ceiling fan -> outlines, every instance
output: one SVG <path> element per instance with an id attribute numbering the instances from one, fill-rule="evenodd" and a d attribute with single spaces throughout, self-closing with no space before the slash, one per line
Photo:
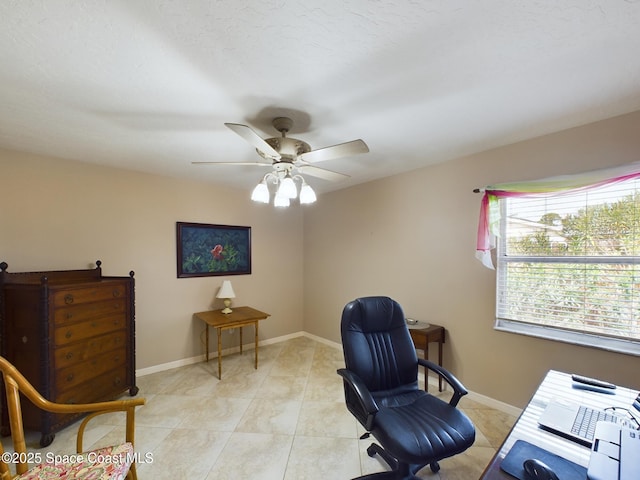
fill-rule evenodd
<path id="1" fill-rule="evenodd" d="M 368 152 L 368 147 L 364 141 L 360 139 L 314 150 L 304 141 L 286 136 L 294 123 L 289 117 L 278 117 L 273 119 L 272 124 L 276 130 L 280 132 L 282 136 L 263 139 L 250 126 L 233 123 L 225 123 L 225 125 L 248 142 L 265 161 L 247 162 L 192 162 L 193 164 L 210 165 L 247 165 L 272 167 L 272 172 L 265 175 L 261 183 L 257 186 L 252 195 L 252 199 L 266 203 L 270 202 L 267 184 L 270 180 L 278 186 L 275 201 L 276 206 L 288 206 L 289 199 L 298 196 L 294 180 L 302 180 L 300 196 L 301 203 L 312 203 L 315 199 L 315 194 L 299 174 L 304 174 L 331 181 L 338 181 L 350 177 L 344 174 L 318 167 L 314 164 L 328 160 Z M 311 191 L 313 200 L 307 202 L 303 200 L 312 198 L 304 193 Z M 278 197 L 280 193 L 280 204 L 287 203 L 287 205 L 278 205 Z M 284 203 L 283 196 L 288 201 Z"/>

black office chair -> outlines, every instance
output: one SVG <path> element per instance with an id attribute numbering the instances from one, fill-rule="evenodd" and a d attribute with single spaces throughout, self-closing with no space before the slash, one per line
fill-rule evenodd
<path id="1" fill-rule="evenodd" d="M 368 432 L 360 438 L 367 438 L 371 433 L 380 444 L 372 443 L 367 450 L 368 456 L 380 455 L 393 470 L 367 475 L 359 478 L 415 479 L 415 473 L 428 464 L 433 472 L 440 471 L 439 460 L 461 453 L 471 446 L 475 439 L 475 427 L 466 415 L 455 407 L 467 391 L 458 379 L 445 369 L 432 362 L 418 358 L 400 304 L 387 297 L 364 297 L 346 304 L 342 314 L 341 333 L 346 368 L 337 370 L 343 379 L 347 407 Z M 418 365 L 424 366 L 442 376 L 453 389 L 453 395 L 448 403 L 418 388 Z"/>

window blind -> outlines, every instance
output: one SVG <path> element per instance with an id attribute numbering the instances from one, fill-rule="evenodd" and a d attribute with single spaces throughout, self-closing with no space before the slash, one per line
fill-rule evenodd
<path id="1" fill-rule="evenodd" d="M 500 200 L 501 216 L 497 260 L 497 321 L 543 327 L 547 330 L 566 331 L 613 338 L 635 342 L 640 340 L 640 183 L 636 178 L 608 185 L 539 197 L 504 198 Z"/>

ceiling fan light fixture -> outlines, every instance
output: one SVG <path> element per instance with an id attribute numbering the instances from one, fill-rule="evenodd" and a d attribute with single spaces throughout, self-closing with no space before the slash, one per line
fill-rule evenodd
<path id="1" fill-rule="evenodd" d="M 301 204 L 309 204 L 314 203 L 317 199 L 316 195 L 312 187 L 305 183 L 304 183 L 301 188 L 299 200 Z"/>
<path id="2" fill-rule="evenodd" d="M 270 195 L 269 192 L 268 187 L 265 181 L 263 180 L 255 187 L 253 191 L 251 196 L 251 200 L 261 203 L 269 204 Z"/>
<path id="3" fill-rule="evenodd" d="M 291 176 L 287 175 L 280 182 L 279 189 L 278 187 L 277 195 L 285 197 L 289 199 L 293 199 L 297 197 L 297 189 L 294 181 Z"/>
<path id="4" fill-rule="evenodd" d="M 252 165 L 262 167 L 272 167 L 272 171 L 266 174 L 260 183 L 253 190 L 251 196 L 252 201 L 268 204 L 271 196 L 269 183 L 273 184 L 275 206 L 286 207 L 290 205 L 290 200 L 299 197 L 299 204 L 309 204 L 318 201 L 315 192 L 297 172 L 331 181 L 344 180 L 350 176 L 339 173 L 314 165 L 329 160 L 369 152 L 369 148 L 363 140 L 359 139 L 313 150 L 311 146 L 302 140 L 286 136 L 293 126 L 293 120 L 288 117 L 277 117 L 272 120 L 273 126 L 282 136 L 264 139 L 249 126 L 235 123 L 224 123 L 227 127 L 255 148 L 258 154 L 266 161 L 252 162 L 191 162 L 196 164 L 241 165 Z M 300 181 L 300 191 L 298 191 L 295 181 Z"/>

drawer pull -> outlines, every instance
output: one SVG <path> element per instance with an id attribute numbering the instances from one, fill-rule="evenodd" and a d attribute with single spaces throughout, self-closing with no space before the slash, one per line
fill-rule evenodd
<path id="1" fill-rule="evenodd" d="M 66 296 L 65 294 L 64 300 L 65 304 L 70 304 L 74 303 L 74 298 L 72 294 L 67 294 Z"/>
<path id="2" fill-rule="evenodd" d="M 121 296 L 121 292 L 119 290 L 115 289 L 113 291 L 113 297 L 115 297 L 116 298 Z"/>
<path id="3" fill-rule="evenodd" d="M 121 378 L 120 377 L 116 377 L 118 378 L 115 378 L 113 383 L 115 386 L 119 386 L 122 382 Z"/>
<path id="4" fill-rule="evenodd" d="M 97 322 L 93 321 L 92 323 L 91 321 L 91 326 L 92 328 L 96 328 L 97 326 Z"/>
<path id="5" fill-rule="evenodd" d="M 66 338 L 69 339 L 71 338 L 73 334 L 72 335 L 72 331 L 67 331 L 65 335 Z"/>
<path id="6" fill-rule="evenodd" d="M 73 380 L 74 376 L 73 374 L 69 374 L 66 379 L 69 382 Z"/>
<path id="7" fill-rule="evenodd" d="M 66 359 L 69 360 L 73 358 L 74 356 L 75 355 L 71 352 L 68 352 L 66 355 Z"/>
<path id="8" fill-rule="evenodd" d="M 28 342 L 28 338 L 27 336 L 23 336 L 21 340 L 22 340 L 22 343 L 26 344 Z"/>
<path id="9" fill-rule="evenodd" d="M 73 318 L 73 314 L 71 312 L 67 312 L 66 315 L 66 319 L 68 320 L 72 318 Z"/>

